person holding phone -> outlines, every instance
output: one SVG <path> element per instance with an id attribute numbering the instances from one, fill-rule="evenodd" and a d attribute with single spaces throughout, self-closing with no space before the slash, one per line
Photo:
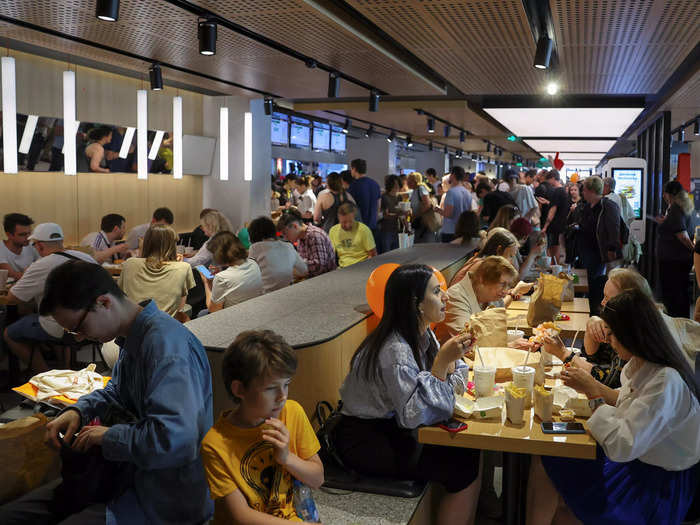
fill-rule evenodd
<path id="1" fill-rule="evenodd" d="M 454 411 L 455 389 L 462 388 L 469 368 L 460 358 L 472 347 L 471 335 L 462 332 L 440 346 L 429 325 L 441 321 L 445 315 L 446 293 L 442 290 L 433 270 L 426 265 L 410 264 L 401 266 L 393 271 L 386 284 L 384 312 L 378 327 L 366 337 L 353 356 L 350 370 L 340 390 L 343 416 L 334 434 L 339 455 L 347 466 L 365 475 L 439 482 L 447 491 L 440 504 L 436 523 L 473 523 L 481 482 L 479 451 L 418 444 L 414 430 L 421 425 L 431 425 L 450 419 Z"/>
<path id="2" fill-rule="evenodd" d="M 674 339 L 653 300 L 640 290 L 627 290 L 609 300 L 601 311 L 607 338 L 616 353 L 627 362 L 621 373 L 621 386 L 611 397 L 587 371 L 572 367 L 562 371 L 562 377 L 567 384 L 587 395 L 593 414 L 586 425 L 600 447 L 596 461 L 534 456 L 531 465 L 527 499 L 527 523 L 538 524 L 583 522 L 588 523 L 679 523 L 683 521 L 697 488 L 700 456 L 700 386 L 684 354 Z"/>
<path id="3" fill-rule="evenodd" d="M 205 291 L 207 310 L 199 314 L 199 316 L 218 311 L 262 294 L 262 277 L 260 269 L 257 263 L 248 257 L 248 252 L 235 234 L 229 231 L 222 231 L 213 236 L 208 243 L 216 266 L 209 268 L 215 270 L 215 275 L 196 267 L 202 274 Z"/>

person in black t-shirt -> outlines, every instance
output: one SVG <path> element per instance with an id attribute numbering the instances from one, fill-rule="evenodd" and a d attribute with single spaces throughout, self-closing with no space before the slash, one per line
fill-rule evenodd
<path id="1" fill-rule="evenodd" d="M 500 208 L 505 205 L 510 204 L 517 207 L 517 206 L 512 196 L 508 193 L 497 190 L 493 191 L 490 185 L 487 183 L 482 182 L 477 185 L 476 192 L 477 197 L 482 200 L 483 204 L 481 214 L 482 219 L 489 223 L 493 220 Z"/>
<path id="2" fill-rule="evenodd" d="M 542 216 L 542 231 L 547 234 L 548 246 L 548 255 L 554 257 L 558 264 L 559 261 L 560 247 L 560 235 L 563 234 L 566 228 L 566 221 L 569 209 L 567 193 L 561 182 L 559 172 L 554 169 L 548 172 L 546 180 L 550 187 L 548 200 L 549 201 L 547 214 Z"/>
<path id="3" fill-rule="evenodd" d="M 696 236 L 696 239 L 694 251 L 694 265 L 697 285 L 700 286 L 700 236 Z M 696 322 L 700 322 L 700 295 L 699 295 L 696 302 L 694 314 L 694 319 Z"/>

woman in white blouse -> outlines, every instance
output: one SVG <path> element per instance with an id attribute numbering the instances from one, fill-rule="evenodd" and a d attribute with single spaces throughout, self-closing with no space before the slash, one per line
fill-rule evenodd
<path id="1" fill-rule="evenodd" d="M 547 457 L 533 457 L 528 488 L 528 524 L 570 523 L 641 524 L 679 523 L 683 521 L 697 487 L 700 455 L 700 387 L 685 357 L 672 336 L 655 303 L 640 290 L 622 292 L 607 303 L 600 314 L 605 323 L 609 342 L 621 358 L 628 361 L 622 372 L 620 389 L 606 402 L 598 383 L 583 369 L 571 368 L 561 373 L 565 382 L 588 396 L 593 413 L 586 426 L 600 446 L 597 460 L 581 460 Z M 557 344 L 550 338 L 548 345 Z"/>
<path id="2" fill-rule="evenodd" d="M 200 218 L 201 227 L 206 236 L 210 238 L 220 232 L 226 231 L 230 232 L 233 231 L 231 224 L 227 218 L 222 213 L 217 210 L 210 210 Z M 190 264 L 193 268 L 200 265 L 208 266 L 212 263 L 213 255 L 208 243 L 211 241 L 206 241 L 194 256 L 190 258 L 185 258 L 184 261 Z"/>
<path id="3" fill-rule="evenodd" d="M 307 176 L 299 177 L 295 182 L 296 188 L 300 196 L 297 207 L 299 211 L 304 219 L 313 219 L 313 212 L 316 204 L 317 198 L 311 187 L 311 177 Z"/>

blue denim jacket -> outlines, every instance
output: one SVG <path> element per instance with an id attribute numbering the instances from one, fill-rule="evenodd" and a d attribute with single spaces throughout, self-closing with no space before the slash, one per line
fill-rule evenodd
<path id="1" fill-rule="evenodd" d="M 102 446 L 105 459 L 132 463 L 136 468 L 133 487 L 107 506 L 107 523 L 170 523 L 187 524 L 202 523 L 210 518 L 213 511 L 200 454 L 201 441 L 213 423 L 211 373 L 208 359 L 202 345 L 196 337 L 180 323 L 158 309 L 153 301 L 149 301 L 135 320 L 124 342 L 110 382 L 105 388 L 82 397 L 74 406 L 80 411 L 83 425 L 105 413 L 108 405 L 117 405 L 133 414 L 137 420 L 135 424 L 116 424 L 104 434 Z"/>

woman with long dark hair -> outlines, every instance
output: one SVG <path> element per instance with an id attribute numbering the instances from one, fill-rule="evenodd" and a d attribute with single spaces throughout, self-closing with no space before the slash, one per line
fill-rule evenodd
<path id="1" fill-rule="evenodd" d="M 429 325 L 442 320 L 445 314 L 446 295 L 432 269 L 424 265 L 402 265 L 392 273 L 387 282 L 384 299 L 384 313 L 378 326 L 363 342 L 353 356 L 350 370 L 341 389 L 343 418 L 335 433 L 339 453 L 347 466 L 366 475 L 370 475 L 438 482 L 448 491 L 440 506 L 436 523 L 444 524 L 473 523 L 480 486 L 479 452 L 471 449 L 457 449 L 419 444 L 413 430 L 422 425 L 431 425 L 448 419 L 453 415 L 456 388 L 462 387 L 469 369 L 461 358 L 471 345 L 469 334 L 460 334 L 448 340 L 440 347 Z"/>
<path id="2" fill-rule="evenodd" d="M 601 311 L 610 344 L 622 359 L 628 361 L 621 373 L 621 386 L 615 399 L 604 400 L 597 382 L 591 381 L 588 373 L 575 369 L 562 371 L 564 382 L 587 395 L 593 414 L 588 422 L 588 430 L 600 446 L 597 461 L 545 457 L 533 457 L 528 489 L 528 524 L 563 523 L 580 521 L 584 523 L 682 523 L 698 484 L 697 464 L 700 459 L 700 386 L 686 358 L 675 341 L 653 300 L 640 290 L 627 290 L 609 300 Z"/>

